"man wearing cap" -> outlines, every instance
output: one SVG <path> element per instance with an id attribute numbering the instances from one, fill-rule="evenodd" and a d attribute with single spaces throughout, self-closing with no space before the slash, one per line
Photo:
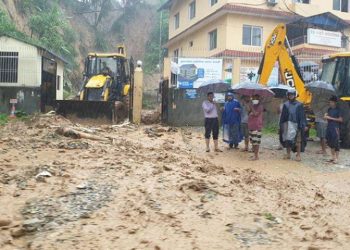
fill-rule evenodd
<path id="1" fill-rule="evenodd" d="M 223 141 L 229 144 L 229 148 L 233 148 L 237 149 L 239 144 L 242 139 L 242 136 L 240 130 L 241 116 L 240 111 L 241 113 L 241 106 L 239 102 L 235 99 L 233 93 L 229 92 L 227 95 L 227 101 L 225 104 L 222 116 L 223 132 Z"/>
<path id="2" fill-rule="evenodd" d="M 288 101 L 285 102 L 283 106 L 279 124 L 280 128 L 280 134 L 281 144 L 286 148 L 287 152 L 285 159 L 291 159 L 291 151 L 296 152 L 296 161 L 301 161 L 301 152 L 304 152 L 306 144 L 306 138 L 305 133 L 307 130 L 307 125 L 305 113 L 303 104 L 296 100 L 296 92 L 293 88 L 293 90 L 288 90 L 287 95 Z"/>

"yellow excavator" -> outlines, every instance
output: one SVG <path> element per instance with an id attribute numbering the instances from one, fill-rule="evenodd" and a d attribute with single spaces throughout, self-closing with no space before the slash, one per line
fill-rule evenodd
<path id="1" fill-rule="evenodd" d="M 132 96 L 129 90 L 132 83 L 133 83 L 134 69 L 133 61 L 127 59 L 124 45 L 117 45 L 117 53 L 89 53 L 85 61 L 83 77 L 83 83 L 77 96 L 76 100 L 69 100 L 57 101 L 57 105 L 56 109 L 57 113 L 67 116 L 74 115 L 79 118 L 106 118 L 115 122 L 119 118 L 126 118 L 129 106 L 129 100 Z"/>
<path id="2" fill-rule="evenodd" d="M 301 74 L 299 65 L 290 47 L 286 34 L 287 32 L 285 24 L 278 24 L 265 42 L 264 55 L 258 71 L 258 82 L 266 86 L 276 61 L 278 62 L 281 79 L 283 84 L 289 85 L 291 87 L 295 88 L 298 93 L 297 99 L 305 105 L 309 122 L 312 122 L 314 118 L 310 106 L 312 99 L 312 94 L 306 90 L 304 81 Z M 340 100 L 339 105 L 342 111 L 344 121 L 341 127 L 341 145 L 345 148 L 350 148 L 350 52 L 338 53 L 322 58 L 323 65 L 321 78 L 320 80 L 333 85 Z"/>

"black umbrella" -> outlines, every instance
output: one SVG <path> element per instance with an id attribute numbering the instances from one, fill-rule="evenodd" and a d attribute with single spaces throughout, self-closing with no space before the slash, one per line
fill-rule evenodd
<path id="1" fill-rule="evenodd" d="M 268 88 L 275 93 L 275 97 L 278 98 L 282 98 L 286 97 L 288 90 L 293 90 L 295 89 L 287 85 L 283 84 L 278 84 L 280 85 L 274 86 Z"/>

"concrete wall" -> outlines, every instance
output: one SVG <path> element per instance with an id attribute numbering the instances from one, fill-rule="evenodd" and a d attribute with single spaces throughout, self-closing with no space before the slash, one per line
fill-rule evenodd
<path id="1" fill-rule="evenodd" d="M 226 37 L 228 37 L 227 30 L 228 32 L 227 25 L 227 16 L 223 16 L 213 22 L 180 40 L 180 41 L 169 46 L 169 56 L 173 57 L 175 49 L 179 49 L 179 57 L 207 57 L 224 50 L 227 45 Z M 213 50 L 209 50 L 209 33 L 217 28 L 217 48 Z M 190 42 L 193 42 L 193 47 L 190 47 Z"/>
<path id="2" fill-rule="evenodd" d="M 196 15 L 194 19 L 189 19 L 189 4 L 194 0 L 176 0 L 170 10 L 169 21 L 169 37 L 170 39 L 175 36 L 182 32 L 189 27 L 206 17 L 210 14 L 214 12 L 227 3 L 227 0 L 218 0 L 218 3 L 212 6 L 210 4 L 210 0 L 196 0 Z M 177 13 L 181 14 L 180 15 L 180 24 L 178 29 L 175 29 L 175 18 L 174 18 Z"/>
<path id="3" fill-rule="evenodd" d="M 204 116 L 202 106 L 203 101 L 207 99 L 207 93 L 198 91 L 198 98 L 194 99 L 186 99 L 185 94 L 186 90 L 182 89 L 169 89 L 168 104 L 168 119 L 166 123 L 171 126 L 183 127 L 184 126 L 203 126 L 204 122 Z M 265 109 L 264 116 L 264 126 L 277 126 L 279 119 L 279 115 L 278 113 L 279 105 L 284 102 L 280 99 L 275 98 L 263 103 Z M 221 124 L 221 113 L 220 109 L 225 104 L 218 104 L 219 118 Z"/>
<path id="4" fill-rule="evenodd" d="M 40 111 L 40 88 L 28 88 L 20 87 L 16 88 L 12 87 L 2 87 L 0 90 L 0 113 L 5 113 L 9 114 L 11 109 L 11 105 L 9 103 L 10 99 L 18 99 L 18 104 L 16 104 L 16 110 L 24 111 L 29 114 L 35 113 Z"/>

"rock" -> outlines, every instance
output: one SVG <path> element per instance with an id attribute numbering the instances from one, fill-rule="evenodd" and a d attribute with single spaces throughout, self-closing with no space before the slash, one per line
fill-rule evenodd
<path id="1" fill-rule="evenodd" d="M 45 170 L 43 171 L 38 174 L 37 174 L 35 178 L 42 177 L 40 176 L 45 177 L 50 177 L 53 175 L 51 173 Z"/>
<path id="2" fill-rule="evenodd" d="M 131 229 L 127 232 L 130 234 L 134 234 L 140 229 L 136 227 Z"/>
<path id="3" fill-rule="evenodd" d="M 164 165 L 163 168 L 165 171 L 172 171 L 173 169 L 171 167 Z"/>
<path id="4" fill-rule="evenodd" d="M 53 221 L 47 224 L 46 225 L 45 227 L 49 230 L 53 230 L 57 228 L 59 225 L 59 224 Z"/>
<path id="5" fill-rule="evenodd" d="M 312 229 L 312 226 L 305 225 L 301 225 L 300 228 L 300 229 L 304 230 L 308 230 Z"/>
<path id="6" fill-rule="evenodd" d="M 17 238 L 25 235 L 26 231 L 25 232 L 24 228 L 20 227 L 22 228 L 15 228 L 10 231 L 12 232 L 10 232 L 12 237 Z"/>
<path id="7" fill-rule="evenodd" d="M 80 217 L 81 218 L 86 219 L 91 218 L 91 215 L 87 212 L 85 212 L 81 214 Z"/>
<path id="8" fill-rule="evenodd" d="M 44 221 L 37 219 L 39 218 L 32 218 L 34 219 L 30 219 L 23 222 L 23 228 L 24 228 L 26 232 L 32 232 L 37 230 L 41 225 L 41 223 Z"/>
<path id="9" fill-rule="evenodd" d="M 143 110 L 141 116 L 141 122 L 144 124 L 155 124 L 160 122 L 160 117 L 161 115 L 159 111 L 153 110 L 149 110 L 147 111 Z"/>
<path id="10" fill-rule="evenodd" d="M 10 225 L 11 224 L 11 220 L 9 219 L 4 218 L 0 218 L 0 227 L 4 227 Z"/>
<path id="11" fill-rule="evenodd" d="M 89 186 L 85 183 L 81 183 L 83 184 L 80 184 L 75 188 L 80 189 L 87 189 L 88 187 Z"/>

